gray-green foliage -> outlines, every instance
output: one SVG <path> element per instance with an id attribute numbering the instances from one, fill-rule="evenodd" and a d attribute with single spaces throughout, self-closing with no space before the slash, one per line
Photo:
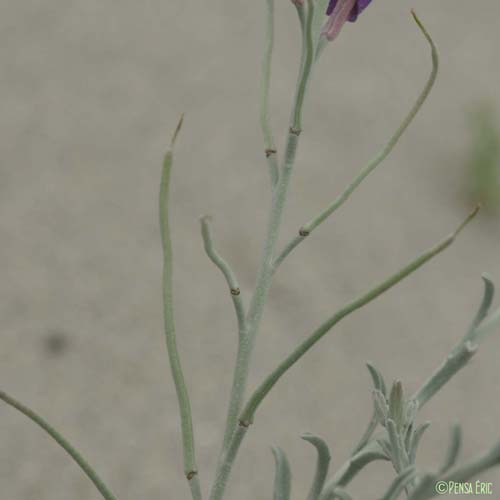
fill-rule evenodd
<path id="1" fill-rule="evenodd" d="M 469 156 L 467 160 L 468 174 L 466 178 L 467 184 L 467 192 L 482 203 L 484 207 L 493 212 L 500 210 L 500 124 L 498 116 L 491 107 L 484 107 L 479 109 L 471 115 L 470 120 L 472 130 Z"/>
<path id="2" fill-rule="evenodd" d="M 274 43 L 274 0 L 266 0 L 266 36 L 262 66 L 260 121 L 270 176 L 271 198 L 268 229 L 253 293 L 248 301 L 243 297 L 234 270 L 216 249 L 208 216 L 201 219 L 201 231 L 206 253 L 224 277 L 233 302 L 238 329 L 236 360 L 223 438 L 219 455 L 214 454 L 216 469 L 208 499 L 222 500 L 241 445 L 254 421 L 258 409 L 283 376 L 315 345 L 323 339 L 343 319 L 374 300 L 449 247 L 468 222 L 477 214 L 477 208 L 448 236 L 334 312 L 289 353 L 261 382 L 248 396 L 246 388 L 253 351 L 270 288 L 281 263 L 317 228 L 350 198 L 356 189 L 390 154 L 425 102 L 435 82 L 439 66 L 436 45 L 414 12 L 414 19 L 430 47 L 432 63 L 430 74 L 415 103 L 384 147 L 358 173 L 345 189 L 318 214 L 296 230 L 297 234 L 280 250 L 278 240 L 303 125 L 303 109 L 313 70 L 327 44 L 321 32 L 327 0 L 295 0 L 302 40 L 301 62 L 284 151 L 281 158 L 276 149 L 269 113 L 272 54 Z M 380 493 L 379 500 L 397 500 L 402 494 L 413 500 L 431 498 L 436 494 L 436 481 L 465 481 L 498 464 L 500 459 L 500 443 L 471 462 L 459 463 L 462 435 L 459 426 L 451 427 L 449 446 L 440 467 L 431 473 L 418 463 L 418 450 L 429 422 L 418 422 L 418 412 L 476 353 L 481 342 L 489 335 L 500 329 L 500 308 L 489 315 L 494 295 L 493 283 L 484 277 L 484 298 L 467 332 L 445 359 L 411 396 L 406 397 L 402 380 L 397 380 L 388 387 L 381 372 L 372 363 L 367 365 L 373 384 L 373 411 L 366 429 L 348 457 L 330 472 L 330 449 L 323 439 L 311 434 L 302 437 L 316 449 L 316 466 L 306 500 L 348 500 L 353 498 L 348 492 L 351 481 L 374 461 L 387 461 L 388 490 Z M 181 119 L 163 165 L 160 195 L 160 226 L 164 255 L 163 290 L 166 345 L 180 411 L 185 474 L 194 500 L 203 499 L 200 476 L 196 462 L 195 440 L 190 401 L 177 346 L 173 309 L 173 259 L 170 238 L 168 197 L 174 145 L 182 124 Z M 34 412 L 1 391 L 0 398 L 35 422 L 62 446 L 84 471 L 106 500 L 115 500 L 109 489 L 89 464 L 62 435 Z M 291 500 L 292 473 L 284 451 L 276 446 L 273 450 L 276 467 L 273 498 L 277 500 Z"/>

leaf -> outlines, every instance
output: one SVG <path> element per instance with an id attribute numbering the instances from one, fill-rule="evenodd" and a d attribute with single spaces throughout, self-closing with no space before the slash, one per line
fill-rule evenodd
<path id="1" fill-rule="evenodd" d="M 407 500 L 425 500 L 431 498 L 435 496 L 436 481 L 437 477 L 431 474 L 426 474 L 421 478 L 416 487 L 409 496 Z"/>
<path id="2" fill-rule="evenodd" d="M 283 450 L 278 447 L 273 447 L 272 451 L 275 461 L 275 472 L 274 491 L 273 500 L 290 500 L 291 486 L 291 473 L 289 463 Z"/>
<path id="3" fill-rule="evenodd" d="M 377 441 L 373 440 L 368 443 L 364 448 L 350 458 L 335 474 L 327 483 L 325 486 L 325 492 L 329 486 L 330 487 L 340 486 L 344 487 L 366 466 L 372 462 L 378 460 L 389 460 L 389 454 L 386 454 L 381 446 Z"/>
<path id="4" fill-rule="evenodd" d="M 378 390 L 374 390 L 373 393 L 374 408 L 377 420 L 382 426 L 386 427 L 386 421 L 388 417 L 389 409 L 386 399 L 382 392 Z"/>
<path id="5" fill-rule="evenodd" d="M 318 457 L 317 458 L 316 470 L 315 475 L 307 500 L 317 500 L 320 496 L 322 490 L 327 476 L 331 457 L 328 446 L 324 440 L 317 436 L 307 433 L 302 435 L 302 439 L 312 444 L 316 448 Z"/>
<path id="6" fill-rule="evenodd" d="M 457 467 L 453 470 L 449 472 L 446 476 L 442 477 L 443 481 L 466 482 L 487 470 L 493 467 L 500 465 L 500 442 L 497 442 L 492 448 L 483 455 L 463 465 Z"/>
<path id="7" fill-rule="evenodd" d="M 403 419 L 404 411 L 404 401 L 403 390 L 401 381 L 397 380 L 393 384 L 389 398 L 389 416 L 395 423 L 397 428 L 400 429 L 402 428 L 404 423 Z"/>
<path id="8" fill-rule="evenodd" d="M 405 406 L 404 415 L 405 413 L 404 420 L 404 427 L 407 428 L 411 426 L 414 422 L 417 415 L 418 409 L 418 402 L 414 400 L 410 400 Z"/>
<path id="9" fill-rule="evenodd" d="M 366 365 L 372 378 L 375 389 L 379 390 L 385 397 L 387 394 L 385 382 L 383 377 L 379 370 L 374 367 L 369 361 Z"/>
<path id="10" fill-rule="evenodd" d="M 416 475 L 416 471 L 414 466 L 411 466 L 401 472 L 393 481 L 384 496 L 379 500 L 396 500 L 404 488 L 414 479 Z"/>
<path id="11" fill-rule="evenodd" d="M 458 424 L 454 424 L 451 430 L 449 446 L 448 447 L 444 463 L 440 471 L 440 475 L 445 473 L 454 466 L 459 454 L 461 448 L 462 438 L 462 433 L 461 428 Z"/>
<path id="12" fill-rule="evenodd" d="M 470 327 L 469 328 L 465 338 L 467 339 L 473 337 L 476 329 L 480 324 L 486 317 L 488 313 L 492 303 L 494 297 L 495 291 L 495 287 L 493 283 L 487 276 L 483 274 L 482 278 L 484 283 L 484 289 L 483 298 L 478 311 Z"/>
<path id="13" fill-rule="evenodd" d="M 360 440 L 354 449 L 351 455 L 354 455 L 362 449 L 368 442 L 372 436 L 379 422 L 374 408 L 371 419 L 365 431 Z"/>
<path id="14" fill-rule="evenodd" d="M 431 425 L 429 421 L 419 425 L 415 430 L 412 437 L 410 446 L 408 451 L 410 463 L 415 463 L 417 451 L 422 437 L 425 432 L 429 427 Z"/>
<path id="15" fill-rule="evenodd" d="M 398 472 L 401 472 L 403 467 L 403 461 L 404 451 L 400 442 L 399 436 L 396 424 L 390 417 L 387 421 L 387 429 L 392 453 L 391 458 L 395 467 Z"/>
<path id="16" fill-rule="evenodd" d="M 332 499 L 347 500 L 352 500 L 352 498 L 345 490 L 338 488 L 334 491 Z"/>

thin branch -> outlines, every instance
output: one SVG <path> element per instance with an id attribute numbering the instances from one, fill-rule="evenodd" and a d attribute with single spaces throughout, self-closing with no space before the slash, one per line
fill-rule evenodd
<path id="1" fill-rule="evenodd" d="M 194 500 L 201 500 L 201 494 L 195 457 L 194 438 L 190 402 L 177 347 L 173 312 L 172 269 L 172 249 L 168 217 L 168 207 L 170 175 L 172 165 L 174 144 L 182 125 L 182 117 L 174 135 L 170 147 L 165 156 L 162 172 L 159 201 L 160 226 L 164 258 L 163 259 L 163 299 L 165 334 L 170 365 L 179 404 L 184 455 L 184 472 L 189 482 Z"/>
<path id="2" fill-rule="evenodd" d="M 272 204 L 265 243 L 256 281 L 255 289 L 248 310 L 246 318 L 246 334 L 239 344 L 235 369 L 233 374 L 232 393 L 239 400 L 244 396 L 253 349 L 260 325 L 267 297 L 272 283 L 275 249 L 283 216 L 289 186 L 293 170 L 300 133 L 300 120 L 307 83 L 311 75 L 313 53 L 311 28 L 314 13 L 313 0 L 308 0 L 308 6 L 305 25 L 304 47 L 305 59 L 301 65 L 292 113 L 291 121 L 279 181 L 273 192 Z M 246 432 L 245 428 L 240 425 L 234 430 L 225 429 L 225 435 L 228 431 L 233 433 L 230 441 L 224 449 L 220 457 L 210 495 L 210 500 L 221 500 L 224 494 L 227 483 L 234 461 Z"/>
<path id="3" fill-rule="evenodd" d="M 56 430 L 40 416 L 32 410 L 2 391 L 0 391 L 0 399 L 23 414 L 34 422 L 55 440 L 73 459 L 79 466 L 87 476 L 94 484 L 105 500 L 116 500 L 116 498 L 110 491 L 95 471 L 76 449 Z"/>
<path id="4" fill-rule="evenodd" d="M 336 199 L 325 209 L 317 216 L 301 227 L 298 234 L 288 243 L 276 259 L 274 266 L 275 270 L 285 259 L 307 236 L 346 202 L 351 195 L 367 176 L 377 168 L 388 156 L 392 151 L 425 102 L 435 82 L 437 76 L 439 65 L 439 61 L 437 49 L 432 39 L 413 10 L 412 14 L 418 26 L 429 43 L 431 48 L 432 62 L 432 68 L 430 76 L 422 92 L 407 116 L 397 130 L 383 149 L 362 169 L 358 175 Z"/>
<path id="5" fill-rule="evenodd" d="M 302 72 L 302 77 L 300 78 L 296 96 L 292 124 L 293 122 L 292 129 L 299 133 L 302 128 L 302 118 L 303 104 L 305 97 L 307 87 L 309 82 L 309 78 L 314 61 L 314 52 L 315 52 L 312 29 L 315 9 L 314 0 L 307 0 L 307 13 L 305 21 L 304 40 L 304 48 L 305 48 Z"/>
<path id="6" fill-rule="evenodd" d="M 243 332 L 245 323 L 245 313 L 244 306 L 239 285 L 235 275 L 230 266 L 220 255 L 214 247 L 210 223 L 211 219 L 210 216 L 205 216 L 201 218 L 201 230 L 205 251 L 210 259 L 219 269 L 223 274 L 228 285 L 235 309 L 240 334 Z"/>
<path id="7" fill-rule="evenodd" d="M 265 153 L 267 160 L 272 186 L 275 187 L 279 179 L 279 171 L 276 146 L 270 123 L 269 110 L 269 97 L 271 77 L 271 70 L 272 56 L 274 45 L 274 0 L 266 0 L 266 15 L 267 17 L 265 39 L 266 38 L 262 63 L 260 121 L 264 139 Z"/>
<path id="8" fill-rule="evenodd" d="M 238 353 L 241 353 L 242 348 L 246 343 L 246 325 L 244 304 L 241 295 L 240 288 L 234 273 L 229 265 L 218 253 L 214 248 L 209 216 L 204 216 L 201 220 L 201 229 L 205 250 L 208 256 L 211 260 L 221 271 L 225 277 L 228 285 L 235 309 L 238 325 Z M 221 453 L 222 454 L 228 445 L 237 424 L 238 416 L 244 395 L 238 380 L 232 386 L 228 409 Z"/>
<path id="9" fill-rule="evenodd" d="M 478 206 L 455 231 L 440 243 L 424 253 L 404 268 L 380 284 L 341 309 L 325 322 L 309 337 L 301 344 L 263 381 L 250 398 L 241 415 L 240 420 L 245 425 L 250 425 L 257 409 L 263 400 L 282 376 L 327 333 L 339 322 L 348 315 L 372 301 L 411 274 L 435 256 L 450 246 L 463 228 L 478 213 Z"/>

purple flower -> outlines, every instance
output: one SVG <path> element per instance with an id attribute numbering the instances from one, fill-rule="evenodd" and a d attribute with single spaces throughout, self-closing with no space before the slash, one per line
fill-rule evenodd
<path id="1" fill-rule="evenodd" d="M 329 41 L 333 40 L 337 37 L 346 21 L 355 22 L 359 14 L 370 4 L 372 0 L 330 0 L 326 13 L 329 17 L 322 30 L 322 33 L 326 36 Z"/>

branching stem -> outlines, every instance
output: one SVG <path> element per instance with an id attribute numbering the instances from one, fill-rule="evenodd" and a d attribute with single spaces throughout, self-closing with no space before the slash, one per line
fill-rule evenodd
<path id="1" fill-rule="evenodd" d="M 413 10 L 412 14 L 417 24 L 431 47 L 432 67 L 431 73 L 423 90 L 410 111 L 389 141 L 383 149 L 361 170 L 357 176 L 335 200 L 329 205 L 317 216 L 301 227 L 297 234 L 285 247 L 276 259 L 274 266 L 275 270 L 295 248 L 323 222 L 328 218 L 341 206 L 345 203 L 356 189 L 365 179 L 372 172 L 385 160 L 395 147 L 399 140 L 418 113 L 429 95 L 435 83 L 439 66 L 439 59 L 437 49 L 432 39 Z"/>
<path id="2" fill-rule="evenodd" d="M 272 56 L 274 45 L 274 0 L 266 0 L 266 26 L 264 54 L 262 62 L 260 119 L 261 127 L 264 139 L 265 150 L 272 186 L 274 189 L 279 179 L 279 171 L 276 146 L 270 123 L 269 108 L 269 99 L 271 76 L 271 70 Z"/>
<path id="3" fill-rule="evenodd" d="M 302 108 L 306 89 L 309 80 L 314 59 L 314 49 L 312 41 L 312 22 L 314 14 L 314 0 L 308 0 L 308 4 L 305 22 L 305 29 L 303 51 L 303 61 L 301 65 L 283 163 L 278 182 L 273 192 L 271 210 L 266 239 L 259 269 L 257 275 L 255 288 L 246 318 L 246 330 L 244 338 L 240 339 L 232 387 L 232 395 L 230 403 L 230 408 L 240 407 L 244 396 L 252 353 L 268 294 L 271 286 L 273 274 L 273 262 L 275 255 L 275 248 L 279 233 L 289 186 L 293 170 L 301 127 Z M 234 429 L 226 428 L 224 436 L 231 435 L 231 439 L 222 451 L 210 496 L 210 500 L 221 500 L 224 494 L 228 478 L 241 441 L 246 431 L 244 427 L 238 426 Z"/>

